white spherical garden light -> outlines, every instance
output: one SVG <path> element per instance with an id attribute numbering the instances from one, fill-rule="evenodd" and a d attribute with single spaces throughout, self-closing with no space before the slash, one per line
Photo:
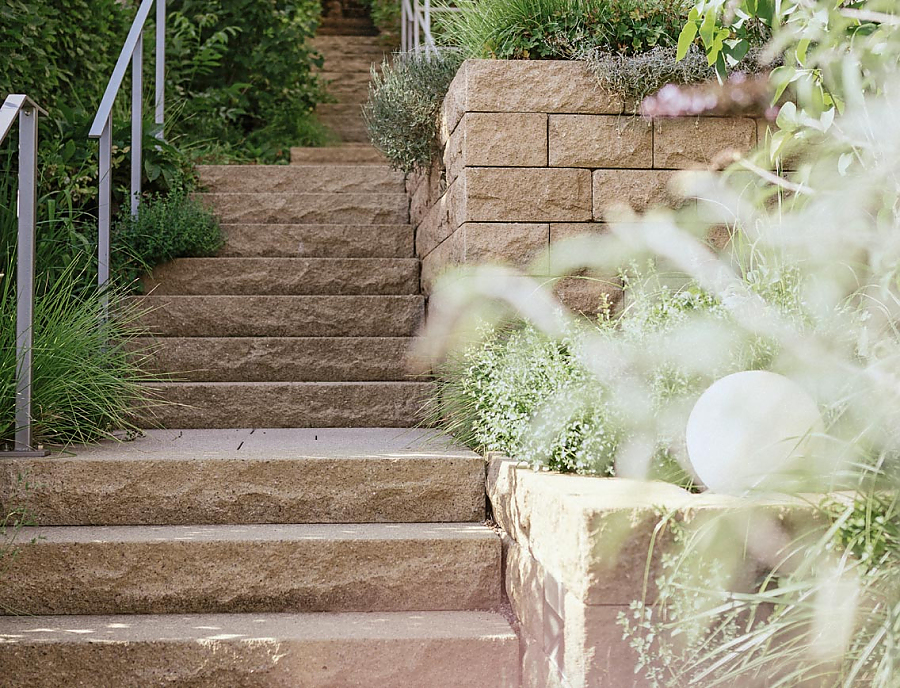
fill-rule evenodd
<path id="1" fill-rule="evenodd" d="M 788 490 L 798 484 L 797 475 L 813 468 L 813 437 L 824 433 L 824 424 L 816 403 L 804 389 L 787 377 L 767 371 L 746 371 L 726 376 L 709 387 L 696 402 L 687 423 L 686 440 L 689 458 L 697 477 L 713 492 L 741 495 L 753 490 Z"/>

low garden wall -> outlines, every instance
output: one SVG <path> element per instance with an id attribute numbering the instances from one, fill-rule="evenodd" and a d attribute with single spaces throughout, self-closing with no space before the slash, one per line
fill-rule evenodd
<path id="1" fill-rule="evenodd" d="M 636 669 L 638 659 L 616 618 L 635 600 L 653 601 L 663 553 L 673 548 L 668 534 L 655 532 L 664 512 L 686 522 L 699 513 L 721 512 L 747 505 L 741 499 L 711 494 L 694 494 L 668 483 L 569 475 L 534 471 L 500 455 L 488 456 L 487 492 L 494 519 L 502 531 L 504 589 L 519 625 L 523 688 L 643 688 L 649 684 Z M 810 507 L 798 501 L 770 502 L 766 511 L 791 530 L 809 527 Z M 748 581 L 756 576 L 756 563 L 747 559 Z"/>
<path id="2" fill-rule="evenodd" d="M 604 230 L 604 209 L 614 202 L 626 202 L 638 210 L 675 203 L 667 185 L 676 171 L 710 165 L 724 151 L 747 151 L 756 145 L 764 124 L 751 118 L 714 117 L 650 120 L 635 115 L 637 105 L 602 91 L 585 63 L 565 61 L 466 60 L 456 76 L 443 103 L 439 128 L 443 156 L 428 173 L 410 176 L 411 218 L 416 227 L 416 251 L 422 262 L 422 283 L 425 294 L 432 292 L 436 278 L 450 266 L 495 261 L 526 267 L 535 275 L 547 275 L 551 242 L 580 233 Z M 599 292 L 618 292 L 614 285 L 600 287 L 593 281 L 564 278 L 555 285 L 564 301 L 578 310 L 593 310 L 599 302 Z"/>

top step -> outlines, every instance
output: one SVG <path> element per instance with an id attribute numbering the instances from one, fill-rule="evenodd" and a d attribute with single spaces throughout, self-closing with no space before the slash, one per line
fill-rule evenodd
<path id="1" fill-rule="evenodd" d="M 147 431 L 147 437 L 124 443 L 108 441 L 92 447 L 79 447 L 44 458 L 0 458 L 0 503 L 26 507 L 38 525 L 137 525 L 319 523 L 477 522 L 484 518 L 484 463 L 479 455 L 453 445 L 429 431 L 379 428 L 359 429 L 169 430 Z M 26 476 L 31 486 L 27 490 L 17 476 Z"/>
<path id="2" fill-rule="evenodd" d="M 201 182 L 208 192 L 322 193 L 405 193 L 403 173 L 391 170 L 382 157 L 382 165 L 371 164 L 357 165 L 352 164 L 307 166 L 273 165 L 201 165 L 197 167 Z"/>

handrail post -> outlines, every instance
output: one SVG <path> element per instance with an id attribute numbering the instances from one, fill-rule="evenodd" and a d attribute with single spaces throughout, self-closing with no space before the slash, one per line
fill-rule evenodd
<path id="1" fill-rule="evenodd" d="M 98 286 L 104 288 L 109 280 L 111 201 L 111 115 L 106 121 L 99 140 L 99 196 L 98 219 Z M 103 296 L 103 315 L 106 316 L 108 305 L 107 297 Z"/>
<path id="2" fill-rule="evenodd" d="M 419 19 L 420 15 L 419 10 L 419 0 L 413 0 L 413 18 L 414 22 L 413 29 L 413 37 L 414 49 L 418 51 L 420 44 L 420 32 Z"/>
<path id="3" fill-rule="evenodd" d="M 431 0 L 424 0 L 424 25 L 425 39 L 426 55 L 430 55 L 433 53 L 434 45 L 433 39 L 431 33 Z"/>
<path id="4" fill-rule="evenodd" d="M 32 364 L 36 214 L 36 172 L 38 129 L 38 110 L 27 105 L 19 111 L 19 160 L 17 278 L 16 358 L 15 452 L 32 452 Z"/>
<path id="5" fill-rule="evenodd" d="M 155 122 L 158 126 L 157 138 L 163 141 L 164 135 L 163 129 L 164 125 L 165 91 L 165 33 L 166 11 L 165 0 L 156 0 L 156 46 L 155 69 Z"/>
<path id="6" fill-rule="evenodd" d="M 141 32 L 132 55 L 132 66 L 131 149 L 131 215 L 136 216 L 138 212 L 141 190 L 142 154 L 142 121 L 143 81 L 142 77 L 143 67 L 143 32 Z"/>
<path id="7" fill-rule="evenodd" d="M 408 9 L 406 0 L 403 0 L 401 7 L 401 50 L 406 53 L 409 49 L 408 42 Z"/>

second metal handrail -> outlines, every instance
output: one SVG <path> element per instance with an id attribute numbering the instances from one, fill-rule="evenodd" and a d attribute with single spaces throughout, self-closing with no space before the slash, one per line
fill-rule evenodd
<path id="1" fill-rule="evenodd" d="M 48 114 L 26 95 L 14 94 L 7 97 L 0 108 L 0 143 L 4 140 L 18 118 L 19 125 L 19 159 L 17 213 L 17 277 L 15 421 L 14 452 L 4 452 L 5 456 L 45 456 L 47 451 L 36 451 L 32 445 L 32 362 L 36 225 L 37 195 L 37 155 L 39 114 Z"/>
<path id="2" fill-rule="evenodd" d="M 165 0 L 142 0 L 90 129 L 89 137 L 99 139 L 99 197 L 98 220 L 99 237 L 98 258 L 98 284 L 102 287 L 109 281 L 111 204 L 112 124 L 112 109 L 130 62 L 132 69 L 131 137 L 131 214 L 137 215 L 141 190 L 143 122 L 143 37 L 145 25 L 155 2 L 156 6 L 155 122 L 159 128 L 158 137 L 162 138 L 162 128 L 164 123 L 165 77 L 165 23 L 166 17 Z"/>
<path id="3" fill-rule="evenodd" d="M 406 51 L 417 51 L 423 48 L 427 55 L 436 54 L 438 49 L 431 30 L 432 14 L 438 12 L 459 11 L 454 7 L 443 5 L 433 6 L 431 0 L 425 0 L 421 3 L 417 0 L 402 0 L 401 11 L 401 50 Z"/>

